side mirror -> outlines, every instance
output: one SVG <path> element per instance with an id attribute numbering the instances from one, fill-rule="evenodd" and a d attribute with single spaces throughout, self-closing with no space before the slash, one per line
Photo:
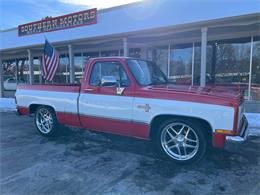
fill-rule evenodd
<path id="1" fill-rule="evenodd" d="M 101 81 L 101 86 L 115 86 L 117 84 L 117 80 L 115 76 L 102 76 Z"/>

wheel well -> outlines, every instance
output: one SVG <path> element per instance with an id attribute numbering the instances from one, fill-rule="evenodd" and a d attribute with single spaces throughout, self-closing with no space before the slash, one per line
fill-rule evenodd
<path id="1" fill-rule="evenodd" d="M 178 119 L 187 120 L 192 123 L 199 123 L 199 125 L 203 126 L 204 131 L 203 132 L 206 137 L 209 141 L 211 144 L 212 136 L 212 128 L 211 126 L 206 120 L 198 118 L 192 117 L 183 116 L 173 115 L 158 115 L 160 116 L 156 116 L 152 121 L 150 127 L 150 136 L 151 140 L 155 140 L 156 133 L 158 130 L 161 124 L 165 121 L 171 119 Z"/>
<path id="2" fill-rule="evenodd" d="M 29 114 L 31 114 L 35 113 L 38 107 L 43 106 L 51 108 L 51 109 L 55 112 L 54 108 L 50 106 L 46 105 L 38 104 L 31 104 L 29 107 Z"/>

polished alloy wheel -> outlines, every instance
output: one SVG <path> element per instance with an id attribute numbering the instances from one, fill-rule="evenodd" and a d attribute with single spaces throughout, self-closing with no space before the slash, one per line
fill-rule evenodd
<path id="1" fill-rule="evenodd" d="M 176 160 L 183 161 L 189 160 L 190 159 L 194 157 L 198 151 L 199 147 L 199 140 L 198 136 L 195 131 L 191 127 L 184 123 L 180 122 L 175 122 L 177 123 L 171 123 L 164 127 L 161 134 L 161 143 L 164 150 L 170 157 Z"/>
<path id="2" fill-rule="evenodd" d="M 36 124 L 40 132 L 44 134 L 48 134 L 52 129 L 53 125 L 53 118 L 52 114 L 49 110 L 45 108 L 42 108 L 38 110 L 36 114 Z"/>

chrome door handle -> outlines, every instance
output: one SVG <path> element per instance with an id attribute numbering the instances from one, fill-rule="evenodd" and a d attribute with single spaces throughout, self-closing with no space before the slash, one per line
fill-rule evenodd
<path id="1" fill-rule="evenodd" d="M 84 89 L 84 91 L 93 91 L 95 90 L 91 88 L 88 88 Z"/>

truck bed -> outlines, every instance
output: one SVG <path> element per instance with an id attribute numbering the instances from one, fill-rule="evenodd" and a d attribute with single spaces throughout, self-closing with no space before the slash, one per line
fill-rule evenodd
<path id="1" fill-rule="evenodd" d="M 64 124 L 70 122 L 68 125 L 79 126 L 80 124 L 78 117 L 78 100 L 80 88 L 80 85 L 71 84 L 69 85 L 50 84 L 46 85 L 18 85 L 16 93 L 17 100 L 17 109 L 19 113 L 28 115 L 33 110 L 33 106 L 42 105 L 47 105 L 53 108 L 56 113 L 57 118 L 60 123 Z M 69 113 L 69 114 L 74 117 L 69 120 L 65 117 L 65 113 Z"/>

